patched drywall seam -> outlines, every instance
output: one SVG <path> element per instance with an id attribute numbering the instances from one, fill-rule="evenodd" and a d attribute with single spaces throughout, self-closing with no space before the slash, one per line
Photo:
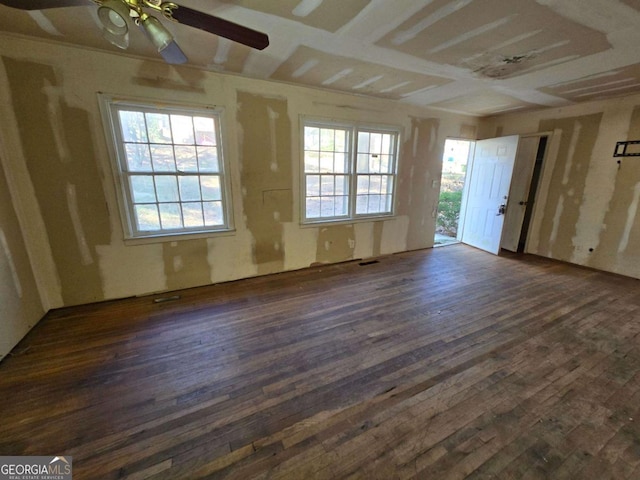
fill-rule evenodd
<path id="1" fill-rule="evenodd" d="M 90 252 L 96 245 L 109 243 L 110 231 L 108 212 L 93 147 L 90 117 L 87 111 L 70 107 L 64 101 L 58 90 L 62 84 L 52 66 L 11 59 L 3 58 L 11 91 L 12 104 L 28 169 L 47 230 L 46 232 L 60 279 L 64 305 L 71 305 L 104 299 L 99 267 L 95 262 L 89 262 Z M 70 203 L 59 200 L 67 197 L 67 186 L 70 182 L 74 185 L 77 211 L 70 211 Z M 79 242 L 76 234 L 81 232 L 85 236 L 87 248 L 83 252 L 83 239 Z M 78 224 L 74 225 L 73 214 Z"/>
<path id="2" fill-rule="evenodd" d="M 316 262 L 321 263 L 335 263 L 349 260 L 354 258 L 353 254 L 355 247 L 355 234 L 353 225 L 332 225 L 325 227 L 321 227 L 318 235 L 316 255 Z"/>
<path id="3" fill-rule="evenodd" d="M 405 244 L 408 250 L 412 250 L 432 246 L 435 228 L 435 220 L 431 213 L 437 203 L 438 189 L 434 187 L 434 179 L 437 179 L 441 168 L 437 145 L 439 145 L 439 119 L 425 119 L 412 117 L 410 135 L 405 140 L 402 146 L 397 195 L 397 203 L 396 214 L 402 216 L 407 216 L 409 220 L 405 238 L 400 243 Z M 403 231 L 396 234 L 402 235 Z"/>
<path id="4" fill-rule="evenodd" d="M 640 222 L 637 215 L 640 192 L 640 161 L 636 158 L 619 158 L 620 162 L 619 168 L 613 157 L 609 157 L 608 163 L 616 178 L 607 180 L 612 183 L 613 192 L 603 222 L 603 228 L 600 235 L 598 245 L 589 260 L 589 265 L 598 268 L 615 271 L 620 273 L 638 277 L 638 265 L 640 261 Z M 636 106 L 632 111 L 627 128 L 620 127 L 619 132 L 626 132 L 626 137 L 620 138 L 609 138 L 612 150 L 615 141 L 640 139 L 640 106 Z"/>
<path id="5" fill-rule="evenodd" d="M 594 255 L 599 251 L 600 239 L 606 226 L 605 218 L 611 201 L 616 194 L 616 186 L 618 170 L 618 165 L 611 157 L 615 138 L 619 133 L 628 131 L 633 111 L 633 107 L 624 107 L 604 112 L 595 144 L 585 183 L 585 194 L 581 203 L 579 216 L 576 226 L 576 233 L 572 241 L 574 249 L 571 262 L 583 265 L 587 264 L 591 265 Z M 608 245 L 603 245 L 604 250 L 608 249 Z"/>
<path id="6" fill-rule="evenodd" d="M 317 252 L 313 247 L 318 244 L 319 229 L 315 228 L 300 228 L 299 224 L 293 222 L 283 223 L 284 233 L 284 245 L 286 245 L 285 254 L 285 270 L 291 270 L 298 269 L 310 266 L 316 262 Z"/>
<path id="7" fill-rule="evenodd" d="M 166 278 L 166 282 L 168 290 L 176 290 L 182 288 L 186 285 L 193 286 L 198 286 L 205 285 L 210 283 L 210 273 L 208 261 L 208 244 L 206 238 L 162 243 L 163 249 L 164 269 Z"/>
<path id="8" fill-rule="evenodd" d="M 164 255 L 162 244 L 155 244 L 132 246 L 124 245 L 121 240 L 110 245 L 100 245 L 96 247 L 99 269 L 103 286 L 105 299 L 113 299 L 169 290 L 165 272 Z"/>
<path id="9" fill-rule="evenodd" d="M 569 261 L 573 255 L 574 247 L 573 240 L 576 234 L 576 228 L 585 191 L 586 179 L 602 117 L 602 113 L 584 116 L 540 121 L 539 131 L 550 131 L 560 127 L 563 133 L 549 188 L 543 217 L 540 228 L 540 239 L 538 250 L 552 258 Z"/>
<path id="10" fill-rule="evenodd" d="M 13 282 L 14 287 L 19 298 L 23 298 L 23 292 L 22 287 L 11 252 L 4 232 L 0 227 L 0 246 L 8 264 L 11 274 Z"/>
<path id="11" fill-rule="evenodd" d="M 254 240 L 248 230 L 240 229 L 231 236 L 223 236 L 207 239 L 208 247 L 208 264 L 210 268 L 210 279 L 211 283 L 215 283 L 249 277 L 258 275 L 258 270 L 253 258 Z"/>
<path id="12" fill-rule="evenodd" d="M 384 221 L 377 221 L 373 223 L 373 248 L 372 252 L 373 256 L 380 256 L 382 251 L 382 238 L 384 227 Z"/>
<path id="13" fill-rule="evenodd" d="M 293 221 L 293 188 L 291 142 L 291 123 L 288 116 L 288 105 L 285 99 L 265 97 L 238 90 L 237 95 L 238 112 L 237 117 L 241 133 L 239 146 L 241 179 L 243 187 L 243 206 L 246 224 L 254 239 L 253 252 L 253 262 L 257 267 L 259 275 L 282 271 L 284 267 L 284 235 L 282 223 Z"/>

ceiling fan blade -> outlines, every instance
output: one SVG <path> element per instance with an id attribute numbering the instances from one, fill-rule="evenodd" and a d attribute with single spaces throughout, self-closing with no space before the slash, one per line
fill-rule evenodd
<path id="1" fill-rule="evenodd" d="M 14 8 L 25 10 L 39 10 L 65 7 L 94 5 L 96 4 L 89 0 L 0 0 L 0 4 L 2 4 Z"/>
<path id="2" fill-rule="evenodd" d="M 182 64 L 186 63 L 188 59 L 175 41 L 172 41 L 167 47 L 163 49 L 160 53 L 166 62 L 170 64 Z"/>
<path id="3" fill-rule="evenodd" d="M 212 33 L 259 50 L 262 50 L 269 45 L 269 39 L 267 35 L 257 31 L 220 18 L 209 15 L 205 13 L 182 6 L 179 6 L 172 11 L 172 17 L 180 23 Z"/>

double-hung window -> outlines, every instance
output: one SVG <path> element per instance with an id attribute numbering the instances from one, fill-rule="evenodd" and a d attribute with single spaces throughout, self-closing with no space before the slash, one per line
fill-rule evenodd
<path id="1" fill-rule="evenodd" d="M 397 155 L 399 134 L 398 130 L 365 127 L 361 126 L 305 121 L 303 136 L 304 177 L 303 188 L 304 203 L 303 222 L 310 223 L 392 215 L 394 211 L 394 203 L 397 168 Z"/>
<path id="2" fill-rule="evenodd" d="M 219 112 L 208 109 L 190 109 L 156 106 L 103 99 L 116 154 L 114 166 L 125 232 L 128 238 L 160 236 L 178 234 L 212 232 L 230 229 L 227 184 L 221 146 Z"/>

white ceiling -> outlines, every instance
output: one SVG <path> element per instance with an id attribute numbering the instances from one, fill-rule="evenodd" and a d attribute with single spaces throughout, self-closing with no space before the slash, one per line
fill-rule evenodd
<path id="1" fill-rule="evenodd" d="M 396 100 L 400 102 L 483 116 L 499 113 L 562 105 L 640 92 L 640 0 L 182 0 L 177 3 L 268 33 L 271 45 L 261 52 L 190 27 L 163 20 L 189 59 L 189 63 L 200 68 Z M 85 6 L 26 11 L 0 5 L 0 31 L 122 53 L 102 37 L 94 4 Z M 127 54 L 161 59 L 141 31 L 133 29 Z"/>

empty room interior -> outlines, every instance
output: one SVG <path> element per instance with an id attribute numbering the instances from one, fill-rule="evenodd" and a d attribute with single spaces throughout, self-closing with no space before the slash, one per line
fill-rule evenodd
<path id="1" fill-rule="evenodd" d="M 0 0 L 0 456 L 56 456 L 68 459 L 76 479 L 522 479 L 640 479 L 640 3 L 634 0 L 228 0 L 167 2 L 148 0 Z M 448 245 L 435 246 L 446 140 L 469 141 L 457 230 Z"/>

